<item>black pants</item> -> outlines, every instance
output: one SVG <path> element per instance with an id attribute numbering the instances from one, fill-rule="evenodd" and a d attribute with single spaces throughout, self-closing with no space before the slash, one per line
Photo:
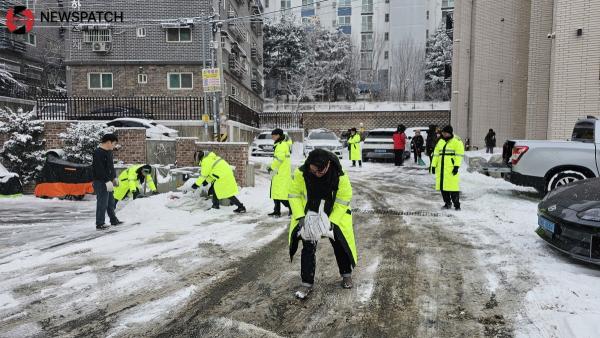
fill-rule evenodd
<path id="1" fill-rule="evenodd" d="M 402 149 L 394 149 L 394 160 L 395 166 L 402 166 L 404 161 L 404 150 Z"/>
<path id="2" fill-rule="evenodd" d="M 282 204 L 291 211 L 289 203 L 287 200 L 274 200 L 274 212 L 276 213 L 280 213 L 281 211 L 281 204 Z"/>
<path id="3" fill-rule="evenodd" d="M 116 204 L 114 199 L 113 192 L 108 192 L 106 187 L 106 183 L 98 180 L 94 180 L 93 183 L 94 192 L 95 192 L 97 200 L 96 213 L 96 224 L 97 226 L 105 224 L 105 214 L 108 214 L 111 224 L 117 223 L 118 220 L 115 213 L 115 208 Z"/>
<path id="4" fill-rule="evenodd" d="M 460 208 L 459 192 L 451 191 L 441 191 L 444 202 L 446 205 L 450 205 L 454 204 L 455 209 L 456 208 Z"/>
<path id="5" fill-rule="evenodd" d="M 418 163 L 418 159 L 422 158 L 421 157 L 421 152 L 422 151 L 414 149 L 416 150 L 413 150 L 415 163 Z"/>
<path id="6" fill-rule="evenodd" d="M 356 166 L 356 160 L 352 160 L 352 166 Z M 359 166 L 362 166 L 362 160 L 358 160 Z"/>
<path id="7" fill-rule="evenodd" d="M 307 286 L 311 286 L 314 284 L 314 280 L 316 267 L 316 257 L 317 241 L 307 241 L 303 240 L 303 246 L 301 254 L 301 277 L 303 285 Z M 352 268 L 350 257 L 349 258 L 339 241 L 329 240 L 333 248 L 340 275 L 343 277 L 351 276 Z"/>
<path id="8" fill-rule="evenodd" d="M 211 186 L 208 191 L 209 196 L 210 195 L 212 194 L 212 206 L 215 208 L 219 208 L 219 199 L 218 199 L 214 190 L 214 185 L 211 185 Z M 243 205 L 236 196 L 233 196 L 229 198 L 232 204 L 238 207 L 243 207 Z"/>
<path id="9" fill-rule="evenodd" d="M 493 153 L 493 148 L 495 147 L 486 146 L 486 153 Z"/>

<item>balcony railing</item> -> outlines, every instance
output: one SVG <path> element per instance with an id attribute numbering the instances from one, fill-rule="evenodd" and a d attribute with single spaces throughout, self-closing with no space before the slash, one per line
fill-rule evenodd
<path id="1" fill-rule="evenodd" d="M 256 93 L 261 94 L 263 90 L 263 87 L 259 79 L 255 78 L 251 80 L 251 87 Z"/>
<path id="2" fill-rule="evenodd" d="M 244 31 L 243 26 L 239 20 L 232 20 L 234 21 L 229 21 L 228 26 L 228 33 L 241 42 L 245 41 L 246 37 Z"/>
<path id="3" fill-rule="evenodd" d="M 0 31 L 0 50 L 11 50 L 18 53 L 24 53 L 26 50 L 26 45 L 24 41 L 20 41 L 20 35 L 14 35 L 7 32 L 7 29 L 2 28 Z"/>
<path id="4" fill-rule="evenodd" d="M 251 49 L 251 58 L 258 62 L 258 63 L 262 63 L 263 59 L 261 53 L 260 54 L 258 48 L 254 47 L 252 48 Z"/>
<path id="5" fill-rule="evenodd" d="M 245 73 L 244 69 L 241 63 L 236 57 L 232 55 L 233 56 L 229 56 L 229 71 L 234 74 L 239 76 L 240 77 L 244 77 Z"/>

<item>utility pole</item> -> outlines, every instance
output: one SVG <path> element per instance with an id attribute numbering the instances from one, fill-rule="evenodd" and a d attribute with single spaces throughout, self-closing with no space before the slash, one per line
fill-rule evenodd
<path id="1" fill-rule="evenodd" d="M 221 66 L 221 61 L 219 55 L 221 55 L 220 31 L 222 26 L 222 21 L 219 20 L 219 16 L 218 12 L 213 14 L 213 17 L 210 22 L 212 30 L 211 53 L 211 64 L 212 68 L 218 68 L 220 73 L 221 80 L 221 91 L 223 91 L 224 87 L 222 71 Z M 220 118 L 219 114 L 220 104 L 219 100 L 220 98 L 218 92 L 213 92 L 213 113 L 214 131 L 214 137 L 217 142 L 220 138 Z"/>

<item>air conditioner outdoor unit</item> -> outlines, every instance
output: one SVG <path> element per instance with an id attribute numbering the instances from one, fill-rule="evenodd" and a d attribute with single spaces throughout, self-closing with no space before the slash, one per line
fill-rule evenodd
<path id="1" fill-rule="evenodd" d="M 97 52 L 106 52 L 109 50 L 110 46 L 107 42 L 94 42 L 92 45 L 92 51 Z"/>

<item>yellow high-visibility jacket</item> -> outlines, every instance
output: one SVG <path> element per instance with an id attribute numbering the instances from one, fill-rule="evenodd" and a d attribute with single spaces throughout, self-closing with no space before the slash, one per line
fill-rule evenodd
<path id="1" fill-rule="evenodd" d="M 133 165 L 127 169 L 122 172 L 118 177 L 119 185 L 115 187 L 113 193 L 115 200 L 119 201 L 125 198 L 125 197 L 129 192 L 133 193 L 139 187 L 141 187 L 141 183 L 138 178 L 137 170 L 144 165 Z M 150 190 L 154 192 L 157 190 L 151 175 L 149 174 L 144 177 L 146 185 Z"/>
<path id="2" fill-rule="evenodd" d="M 455 166 L 460 167 L 464 156 L 464 145 L 461 139 L 455 135 L 454 137 L 447 141 L 442 138 L 438 141 L 434 150 L 431 168 L 435 168 L 436 180 L 436 189 L 444 191 L 460 191 L 459 183 L 460 181 L 460 175 L 458 172 L 455 176 L 452 172 Z"/>
<path id="3" fill-rule="evenodd" d="M 196 185 L 201 186 L 203 182 L 213 183 L 215 193 L 218 199 L 223 199 L 232 197 L 238 194 L 238 188 L 233 171 L 228 163 L 213 152 L 211 152 L 203 158 L 200 163 L 201 171 L 201 176 L 195 181 Z"/>
<path id="4" fill-rule="evenodd" d="M 361 142 L 361 137 L 357 132 L 354 136 L 350 136 L 347 142 L 350 146 L 350 150 L 349 157 L 350 160 L 362 160 L 362 154 L 360 142 Z"/>
<path id="5" fill-rule="evenodd" d="M 270 167 L 273 171 L 274 175 L 271 182 L 270 198 L 274 200 L 288 200 L 289 189 L 292 182 L 291 173 L 291 164 L 289 147 L 287 142 L 285 140 L 275 143 L 274 157 Z"/>
<path id="6" fill-rule="evenodd" d="M 339 179 L 337 194 L 334 198 L 334 204 L 329 219 L 332 224 L 336 241 L 340 241 L 344 249 L 350 258 L 353 266 L 357 264 L 357 252 L 353 228 L 353 220 L 350 205 L 352 197 L 352 189 L 348 175 L 345 172 Z M 292 218 L 290 223 L 288 236 L 290 255 L 291 260 L 298 248 L 299 239 L 298 234 L 300 229 L 298 227 L 299 219 L 305 216 L 307 200 L 307 191 L 302 169 L 302 167 L 295 170 L 294 177 L 290 190 L 289 197 L 289 201 L 292 212 Z"/>

